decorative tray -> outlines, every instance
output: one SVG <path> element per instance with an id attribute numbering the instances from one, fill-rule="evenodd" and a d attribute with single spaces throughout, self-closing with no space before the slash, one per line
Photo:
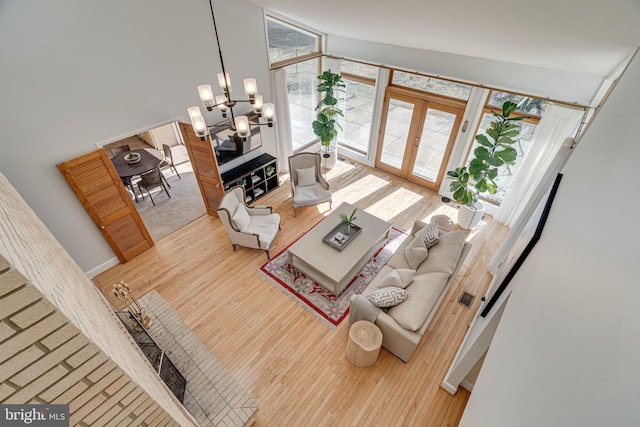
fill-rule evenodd
<path id="1" fill-rule="evenodd" d="M 347 231 L 347 226 L 342 223 L 332 229 L 328 234 L 323 237 L 322 241 L 340 252 L 358 236 L 362 230 L 359 226 L 352 224 Z"/>

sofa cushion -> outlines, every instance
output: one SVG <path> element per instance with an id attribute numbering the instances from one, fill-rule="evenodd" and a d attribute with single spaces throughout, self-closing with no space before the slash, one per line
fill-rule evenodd
<path id="1" fill-rule="evenodd" d="M 428 249 L 424 240 L 421 236 L 418 236 L 413 239 L 405 249 L 404 254 L 408 265 L 411 270 L 416 270 L 427 257 L 428 255 Z"/>
<path id="2" fill-rule="evenodd" d="M 381 270 L 376 274 L 368 286 L 362 291 L 362 295 L 367 295 L 380 288 L 381 285 L 384 278 L 394 270 L 388 265 L 383 266 Z"/>
<path id="3" fill-rule="evenodd" d="M 415 240 L 415 237 L 427 224 L 417 220 L 411 230 L 413 234 L 406 237 L 395 253 L 388 262 L 387 265 L 388 265 L 395 269 L 401 268 L 404 269 L 410 269 L 410 267 L 405 256 L 405 251 L 408 246 Z"/>
<path id="4" fill-rule="evenodd" d="M 332 193 L 328 190 L 324 188 L 321 184 L 317 182 L 311 185 L 302 187 L 297 186 L 295 189 L 295 193 L 293 197 L 295 204 L 299 206 L 314 205 L 331 200 Z"/>
<path id="5" fill-rule="evenodd" d="M 279 229 L 280 217 L 276 212 L 268 215 L 256 215 L 252 216 L 249 226 L 244 231 L 245 233 L 256 234 L 259 236 L 259 245 L 261 249 L 268 250 Z"/>
<path id="6" fill-rule="evenodd" d="M 404 301 L 409 297 L 409 293 L 404 289 L 396 287 L 385 287 L 377 290 L 370 294 L 366 295 L 366 298 L 374 304 L 375 306 L 383 308 L 384 307 L 392 307 L 397 305 Z"/>
<path id="7" fill-rule="evenodd" d="M 312 167 L 301 169 L 296 169 L 297 182 L 297 186 L 302 187 L 310 186 L 316 183 L 316 175 L 315 166 L 310 166 Z"/>
<path id="8" fill-rule="evenodd" d="M 433 246 L 438 243 L 439 237 L 439 233 L 437 224 L 429 224 L 424 227 L 416 232 L 414 235 L 415 238 L 422 238 L 427 249 L 431 248 Z"/>
<path id="9" fill-rule="evenodd" d="M 386 313 L 391 317 L 401 326 L 406 329 L 413 331 L 418 330 L 424 323 L 431 313 L 441 294 L 447 282 L 449 275 L 441 272 L 435 272 L 414 277 L 414 279 L 407 289 L 409 296 L 403 303 L 390 308 Z"/>
<path id="10" fill-rule="evenodd" d="M 414 277 L 416 273 L 414 270 L 408 269 L 399 269 L 390 271 L 381 281 L 377 288 L 391 287 L 406 288 L 410 284 Z"/>
<path id="11" fill-rule="evenodd" d="M 238 203 L 235 213 L 232 214 L 232 222 L 240 231 L 244 231 L 248 228 L 251 221 L 251 218 L 246 208 L 242 204 Z"/>
<path id="12" fill-rule="evenodd" d="M 441 234 L 438 244 L 429 249 L 429 256 L 417 269 L 416 275 L 421 274 L 435 272 L 441 272 L 449 275 L 452 274 L 459 259 L 465 241 L 466 235 L 466 231 L 453 231 L 455 232 Z"/>

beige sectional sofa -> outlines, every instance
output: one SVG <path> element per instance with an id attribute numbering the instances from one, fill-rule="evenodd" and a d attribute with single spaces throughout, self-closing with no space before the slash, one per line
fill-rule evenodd
<path id="1" fill-rule="evenodd" d="M 413 272 L 405 256 L 405 249 L 413 241 L 415 233 L 428 224 L 416 220 L 411 232 L 386 265 L 379 272 L 368 287 L 363 291 L 362 296 L 353 296 L 352 301 L 353 314 L 375 310 L 377 317 L 373 316 L 369 320 L 375 319 L 375 324 L 381 329 L 383 336 L 382 346 L 404 361 L 408 361 L 426 332 L 429 325 L 446 295 L 471 247 L 471 243 L 466 242 L 466 231 L 439 232 L 439 241 L 429 249 L 427 257 L 415 270 L 415 275 L 405 288 L 410 296 L 398 305 L 380 310 L 363 297 L 376 291 L 383 285 L 384 279 L 394 270 L 401 270 L 411 276 Z M 358 320 L 351 317 L 350 322 Z M 370 303 L 370 307 L 362 306 Z"/>

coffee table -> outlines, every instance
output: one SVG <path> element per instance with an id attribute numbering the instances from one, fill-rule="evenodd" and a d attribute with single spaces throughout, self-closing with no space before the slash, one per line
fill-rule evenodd
<path id="1" fill-rule="evenodd" d="M 343 203 L 330 214 L 289 247 L 288 252 L 289 264 L 310 277 L 337 296 L 348 286 L 353 278 L 362 268 L 365 264 L 384 244 L 391 228 L 391 224 L 362 210 L 358 209 L 354 223 L 361 228 L 361 232 L 346 246 L 340 251 L 323 242 L 323 238 L 335 227 L 340 223 L 339 213 L 350 214 L 355 207 L 347 203 Z"/>

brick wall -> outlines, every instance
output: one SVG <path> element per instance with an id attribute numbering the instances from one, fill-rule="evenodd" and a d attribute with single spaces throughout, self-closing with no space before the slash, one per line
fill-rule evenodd
<path id="1" fill-rule="evenodd" d="M 71 425 L 128 426 L 166 426 L 179 425 L 121 369 L 62 314 L 20 273 L 10 267 L 6 260 L 0 256 L 0 352 L 0 402 L 5 403 L 69 403 Z"/>
<path id="2" fill-rule="evenodd" d="M 4 176 L 0 172 L 0 256 L 4 256 L 0 298 L 0 375 L 0 401 L 7 403 L 70 403 L 74 421 L 103 426 L 106 419 L 117 417 L 113 425 L 126 425 L 124 419 L 129 419 L 132 425 L 138 425 L 145 419 L 152 425 L 163 425 L 164 417 L 158 410 L 161 406 L 168 420 L 182 426 L 198 426 L 197 422 L 179 402 L 151 368 L 147 360 L 116 317 L 107 301 Z M 6 271 L 9 263 L 13 269 Z"/>

